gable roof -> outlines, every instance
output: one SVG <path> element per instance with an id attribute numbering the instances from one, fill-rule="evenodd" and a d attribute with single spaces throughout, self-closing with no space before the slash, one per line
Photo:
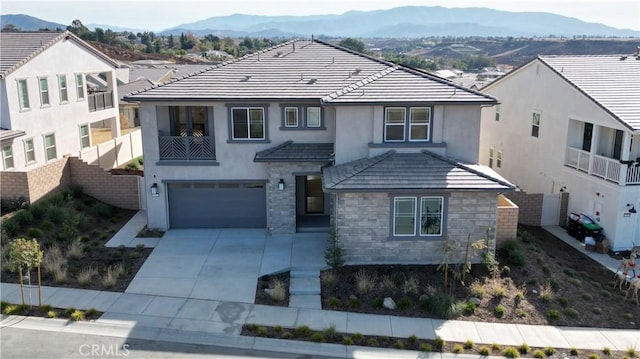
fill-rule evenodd
<path id="1" fill-rule="evenodd" d="M 363 90 L 372 94 L 380 90 L 386 95 L 392 95 L 401 101 L 410 100 L 428 102 L 444 101 L 449 102 L 493 103 L 497 101 L 493 97 L 463 88 L 435 76 L 413 70 L 317 40 L 295 40 L 231 61 L 214 66 L 204 71 L 170 81 L 151 89 L 132 94 L 130 99 L 135 101 L 154 100 L 270 100 L 306 100 L 323 101 L 327 103 L 344 103 L 379 102 L 380 97 L 358 97 L 355 90 L 368 86 L 373 86 Z M 393 81 L 400 82 L 403 86 L 390 87 L 385 90 L 385 85 Z M 388 76 L 390 81 L 378 86 L 374 84 Z M 448 95 L 431 96 L 436 92 L 441 92 Z M 386 103 L 388 96 L 381 96 Z"/>
<path id="2" fill-rule="evenodd" d="M 378 156 L 354 161 L 340 165 L 323 168 L 323 183 L 326 191 L 371 191 L 414 190 L 463 190 L 506 191 L 514 190 L 515 186 L 504 179 L 487 167 L 476 165 L 472 166 L 463 164 L 453 159 L 441 156 L 429 151 L 424 151 L 420 153 L 397 153 L 392 150 Z"/>
<path id="3" fill-rule="evenodd" d="M 108 57 L 68 31 L 60 32 L 46 32 L 0 32 L 0 80 L 4 78 L 39 54 L 60 41 L 67 40 L 73 41 L 95 55 L 114 67 L 118 67 L 118 63 Z"/>
<path id="4" fill-rule="evenodd" d="M 145 78 L 143 78 L 124 84 L 118 85 L 118 93 L 121 101 L 126 95 L 130 93 L 139 91 L 147 88 L 151 88 L 155 83 Z"/>
<path id="5" fill-rule="evenodd" d="M 633 56 L 609 55 L 607 56 L 539 56 L 538 59 L 604 109 L 631 129 L 640 132 L 640 56 Z"/>
<path id="6" fill-rule="evenodd" d="M 265 150 L 259 152 L 255 154 L 254 162 L 310 162 L 327 163 L 332 161 L 334 149 L 334 143 L 294 143 L 293 141 L 289 140 L 278 146 Z"/>

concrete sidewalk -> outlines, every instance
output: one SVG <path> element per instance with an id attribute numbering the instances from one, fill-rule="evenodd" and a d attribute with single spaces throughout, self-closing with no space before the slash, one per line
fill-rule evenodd
<path id="1" fill-rule="evenodd" d="M 300 308 L 278 307 L 244 303 L 96 291 L 63 288 L 43 287 L 43 302 L 58 307 L 72 307 L 80 309 L 88 309 L 92 307 L 105 312 L 102 317 L 94 322 L 72 324 L 77 327 L 96 328 L 105 332 L 123 330 L 139 339 L 170 339 L 194 337 L 209 341 L 213 338 L 219 338 L 226 343 L 254 345 L 256 339 L 239 336 L 243 324 L 252 324 L 293 328 L 304 324 L 315 330 L 322 330 L 332 326 L 339 332 L 404 338 L 414 335 L 422 339 L 433 339 L 439 337 L 447 341 L 463 342 L 469 339 L 478 344 L 519 345 L 526 342 L 530 346 L 600 350 L 607 346 L 613 350 L 625 350 L 632 347 L 640 348 L 640 336 L 638 330 L 628 330 L 542 326 L 430 319 L 367 314 Z M 16 303 L 20 302 L 19 285 L 2 283 L 2 300 Z M 58 326 L 57 322 L 34 318 L 28 321 L 30 328 L 38 323 L 45 328 Z M 4 316 L 0 326 L 14 326 L 25 321 L 12 316 Z M 288 341 L 286 347 L 303 347 L 310 344 Z M 263 346 L 264 350 L 274 350 Z M 71 324 L 64 321 L 66 327 Z"/>

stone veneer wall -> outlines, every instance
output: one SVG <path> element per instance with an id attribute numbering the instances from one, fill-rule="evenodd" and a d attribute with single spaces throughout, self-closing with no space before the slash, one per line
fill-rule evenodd
<path id="1" fill-rule="evenodd" d="M 337 234 L 346 253 L 346 259 L 349 264 L 375 264 L 392 263 L 407 264 L 411 263 L 422 264 L 430 264 L 441 263 L 443 256 L 444 240 L 403 240 L 389 239 L 390 231 L 390 208 L 391 198 L 388 193 L 340 193 L 336 195 L 337 207 L 334 217 L 337 225 Z M 467 237 L 469 234 L 472 242 L 484 238 L 487 228 L 495 229 L 496 223 L 497 193 L 493 192 L 454 192 L 448 198 L 447 236 L 450 241 L 457 241 L 459 250 L 458 258 L 462 260 L 466 246 Z"/>
<path id="2" fill-rule="evenodd" d="M 317 163 L 303 162 L 305 163 L 274 162 L 269 164 L 268 174 L 269 178 L 267 185 L 267 224 L 270 234 L 275 235 L 292 234 L 296 232 L 296 186 L 295 173 L 321 173 L 321 165 Z M 278 188 L 278 184 L 281 178 L 285 183 L 285 188 L 282 192 Z"/>

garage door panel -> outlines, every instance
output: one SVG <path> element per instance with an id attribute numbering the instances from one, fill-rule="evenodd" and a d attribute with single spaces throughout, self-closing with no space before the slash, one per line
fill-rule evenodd
<path id="1" fill-rule="evenodd" d="M 266 194 L 264 186 L 252 188 L 247 188 L 241 184 L 224 184 L 224 186 L 216 186 L 199 184 L 191 186 L 185 186 L 185 184 L 173 185 L 169 184 L 169 211 L 171 228 L 266 228 Z"/>

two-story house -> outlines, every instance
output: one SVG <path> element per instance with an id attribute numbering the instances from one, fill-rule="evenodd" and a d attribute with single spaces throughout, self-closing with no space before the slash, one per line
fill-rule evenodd
<path id="1" fill-rule="evenodd" d="M 120 124 L 117 103 L 117 92 L 115 70 L 118 64 L 69 32 L 0 32 L 0 142 L 2 153 L 2 170 L 28 172 L 60 159 L 66 154 L 75 153 L 92 145 L 90 132 L 92 123 L 110 124 L 112 137 L 120 136 Z M 94 89 L 87 85 L 87 78 L 94 75 L 103 79 L 106 88 Z M 3 192 L 3 198 L 12 195 Z"/>
<path id="2" fill-rule="evenodd" d="M 603 228 L 612 250 L 627 250 L 640 244 L 640 223 L 637 212 L 640 207 L 640 54 L 629 56 L 540 56 L 485 87 L 482 91 L 499 98 L 500 104 L 493 108 L 484 108 L 482 116 L 481 163 L 487 164 L 528 193 L 556 194 L 565 191 L 569 193 L 569 212 L 582 212 L 592 216 Z"/>
<path id="3" fill-rule="evenodd" d="M 145 159 L 148 224 L 149 228 L 240 227 L 267 228 L 272 235 L 291 234 L 307 225 L 328 227 L 331 218 L 351 263 L 414 262 L 425 263 L 441 261 L 445 239 L 466 243 L 467 238 L 479 239 L 496 226 L 496 204 L 499 193 L 512 190 L 513 186 L 488 168 L 477 165 L 481 106 L 496 104 L 495 98 L 460 87 L 440 78 L 353 52 L 312 38 L 308 41 L 293 41 L 127 96 L 126 100 L 139 101 Z"/>

